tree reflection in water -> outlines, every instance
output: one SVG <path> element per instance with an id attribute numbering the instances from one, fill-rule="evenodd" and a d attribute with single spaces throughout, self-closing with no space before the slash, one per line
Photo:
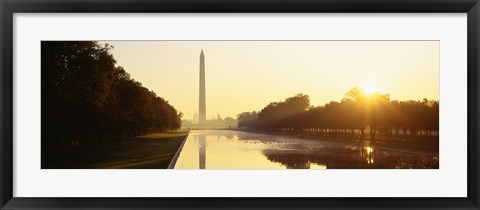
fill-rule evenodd
<path id="1" fill-rule="evenodd" d="M 338 143 L 330 141 L 310 140 L 281 136 L 226 130 L 212 130 L 208 131 L 191 131 L 189 136 L 175 167 L 177 169 L 283 169 L 361 169 L 439 169 L 439 159 L 437 155 L 430 155 L 418 153 L 380 149 L 373 146 L 366 146 Z"/>
<path id="2" fill-rule="evenodd" d="M 301 142 L 304 144 L 293 143 L 295 144 L 280 144 L 279 148 L 262 150 L 262 154 L 267 157 L 270 161 L 282 164 L 288 169 L 310 169 L 312 164 L 319 165 L 323 165 L 330 169 L 358 169 L 362 168 L 381 169 L 432 169 L 439 168 L 439 161 L 438 156 L 430 155 L 418 155 L 406 152 L 402 152 L 358 146 L 347 146 L 343 144 L 317 145 L 313 139 L 312 141 Z M 244 140 L 248 143 L 255 143 L 259 141 L 265 144 L 270 144 L 276 141 L 282 141 L 285 137 L 280 137 L 268 135 L 254 135 L 244 132 L 240 132 L 238 136 L 238 140 Z"/>
<path id="3" fill-rule="evenodd" d="M 297 150 L 290 150 L 272 149 L 264 150 L 263 153 L 270 161 L 280 163 L 289 169 L 309 169 L 311 164 L 325 165 L 329 169 L 347 169 L 370 168 L 384 169 L 407 168 L 415 168 L 419 169 L 434 168 L 438 168 L 438 157 L 426 155 L 414 155 L 407 153 L 375 149 L 368 147 L 351 147 L 353 148 L 325 147 L 327 148 L 305 150 L 301 151 Z"/>

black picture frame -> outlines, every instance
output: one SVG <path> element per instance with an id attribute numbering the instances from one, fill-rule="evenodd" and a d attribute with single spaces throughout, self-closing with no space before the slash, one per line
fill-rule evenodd
<path id="1" fill-rule="evenodd" d="M 1 101 L 1 123 L 0 132 L 1 136 L 0 153 L 1 157 L 0 172 L 0 209 L 51 209 L 58 208 L 62 209 L 71 208 L 94 209 L 144 209 L 272 209 L 276 208 L 289 209 L 383 209 L 387 208 L 396 209 L 479 209 L 479 154 L 480 150 L 478 142 L 479 132 L 478 120 L 480 115 L 478 111 L 479 79 L 479 32 L 480 6 L 478 0 L 337 0 L 184 0 L 70 0 L 0 0 L 1 16 L 1 41 L 0 45 L 1 51 L 0 62 L 2 70 L 1 75 L 0 95 Z M 468 162 L 468 196 L 464 198 L 313 198 L 35 198 L 13 197 L 13 155 L 12 151 L 13 139 L 13 64 L 13 13 L 132 13 L 201 13 L 205 12 L 220 13 L 257 13 L 261 12 L 272 13 L 286 12 L 291 13 L 344 13 L 467 13 L 468 37 Z"/>

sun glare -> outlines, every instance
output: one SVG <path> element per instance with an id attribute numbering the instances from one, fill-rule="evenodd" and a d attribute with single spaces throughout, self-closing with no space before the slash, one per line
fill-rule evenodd
<path id="1" fill-rule="evenodd" d="M 363 88 L 362 89 L 365 93 L 370 95 L 376 92 L 377 92 L 377 88 L 373 85 L 365 85 L 361 87 Z"/>

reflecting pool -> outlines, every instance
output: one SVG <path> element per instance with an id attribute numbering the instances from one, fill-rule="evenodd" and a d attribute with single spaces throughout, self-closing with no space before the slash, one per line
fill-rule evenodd
<path id="1" fill-rule="evenodd" d="M 353 169 L 358 168 L 387 169 L 404 168 L 425 169 L 437 169 L 439 165 L 439 156 L 381 149 L 373 147 L 351 145 L 329 141 L 311 140 L 272 135 L 230 130 L 199 130 L 191 131 L 185 143 L 174 168 L 179 169 Z"/>

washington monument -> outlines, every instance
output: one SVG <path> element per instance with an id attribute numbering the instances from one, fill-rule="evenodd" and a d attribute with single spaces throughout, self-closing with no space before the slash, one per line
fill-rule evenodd
<path id="1" fill-rule="evenodd" d="M 199 94 L 199 124 L 205 124 L 206 122 L 206 103 L 205 84 L 205 60 L 203 50 L 203 48 L 200 55 L 200 71 Z"/>

